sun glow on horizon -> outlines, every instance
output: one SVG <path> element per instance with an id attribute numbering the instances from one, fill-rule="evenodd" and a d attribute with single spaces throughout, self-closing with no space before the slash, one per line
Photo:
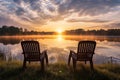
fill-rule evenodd
<path id="1" fill-rule="evenodd" d="M 62 34 L 63 30 L 62 29 L 58 29 L 55 31 L 59 34 Z"/>

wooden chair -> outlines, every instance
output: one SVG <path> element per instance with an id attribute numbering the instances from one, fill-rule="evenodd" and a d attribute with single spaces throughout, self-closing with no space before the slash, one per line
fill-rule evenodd
<path id="1" fill-rule="evenodd" d="M 27 68 L 26 67 L 26 62 L 29 61 L 27 62 L 36 61 L 40 61 L 41 63 L 41 70 L 44 70 L 44 57 L 46 60 L 46 64 L 48 64 L 48 57 L 47 52 L 45 49 L 44 51 L 40 53 L 40 49 L 39 42 L 37 41 L 22 41 L 21 44 L 23 51 L 24 58 L 23 65 L 23 69 Z"/>
<path id="2" fill-rule="evenodd" d="M 68 65 L 70 65 L 70 61 L 72 57 L 73 61 L 73 67 L 75 71 L 76 67 L 76 62 L 79 61 L 85 61 L 85 65 L 87 60 L 88 61 L 90 62 L 91 70 L 94 70 L 93 65 L 93 60 L 92 62 L 93 54 L 95 54 L 94 51 L 96 46 L 96 42 L 94 41 L 80 41 L 78 44 L 78 49 L 76 54 L 74 51 L 70 50 L 70 52 L 68 60 Z"/>

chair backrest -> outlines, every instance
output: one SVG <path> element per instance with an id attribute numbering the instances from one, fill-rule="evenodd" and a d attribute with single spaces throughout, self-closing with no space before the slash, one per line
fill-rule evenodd
<path id="1" fill-rule="evenodd" d="M 23 54 L 25 54 L 30 57 L 30 56 L 34 56 L 32 57 L 37 56 L 35 57 L 39 56 L 40 56 L 40 49 L 39 42 L 37 41 L 22 41 L 21 44 L 23 50 Z"/>
<path id="2" fill-rule="evenodd" d="M 78 45 L 78 49 L 77 53 L 78 55 L 82 54 L 86 54 L 84 53 L 89 54 L 94 54 L 94 51 L 96 46 L 96 42 L 94 41 L 80 41 Z"/>

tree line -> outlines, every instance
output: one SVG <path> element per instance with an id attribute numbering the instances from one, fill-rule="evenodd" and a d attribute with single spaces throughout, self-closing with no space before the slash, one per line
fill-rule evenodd
<path id="1" fill-rule="evenodd" d="M 43 32 L 45 31 L 40 32 L 32 30 L 30 31 L 24 28 L 21 28 L 13 26 L 7 26 L 5 25 L 1 27 L 0 30 L 0 35 L 36 35 L 40 34 L 43 35 L 54 34 L 54 32 Z"/>
<path id="2" fill-rule="evenodd" d="M 84 29 L 77 29 L 73 30 L 68 30 L 64 32 L 64 34 L 75 35 L 107 35 L 116 36 L 120 36 L 120 29 L 110 29 L 106 30 L 102 29 L 98 30 L 89 30 L 85 31 Z"/>
<path id="3" fill-rule="evenodd" d="M 56 32 L 50 32 L 40 31 L 42 32 L 35 31 L 31 30 L 33 31 L 30 31 L 26 29 L 13 26 L 2 26 L 0 29 L 0 35 L 48 35 L 59 34 Z M 69 35 L 109 35 L 116 36 L 120 36 L 120 29 L 110 29 L 106 30 L 102 29 L 98 30 L 89 30 L 85 31 L 84 29 L 77 29 L 73 30 L 67 30 L 62 33 L 62 34 Z"/>

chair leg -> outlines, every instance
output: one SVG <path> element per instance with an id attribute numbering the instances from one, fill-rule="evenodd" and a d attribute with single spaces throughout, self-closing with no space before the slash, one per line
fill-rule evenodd
<path id="1" fill-rule="evenodd" d="M 75 72 L 76 69 L 76 60 L 73 59 L 73 68 Z"/>
<path id="2" fill-rule="evenodd" d="M 29 65 L 31 63 L 29 60 Z"/>
<path id="3" fill-rule="evenodd" d="M 86 61 L 85 59 L 85 63 L 86 65 Z"/>
<path id="4" fill-rule="evenodd" d="M 94 71 L 93 62 L 94 61 L 90 60 L 90 66 L 92 71 Z"/>
<path id="5" fill-rule="evenodd" d="M 48 57 L 47 53 L 45 53 L 46 61 L 47 66 L 48 64 Z"/>
<path id="6" fill-rule="evenodd" d="M 68 58 L 68 66 L 70 66 L 71 56 L 71 51 Z"/>
<path id="7" fill-rule="evenodd" d="M 23 63 L 23 69 L 27 68 L 26 67 L 26 60 L 24 60 Z"/>
<path id="8" fill-rule="evenodd" d="M 44 71 L 44 58 L 41 62 L 41 71 Z"/>

